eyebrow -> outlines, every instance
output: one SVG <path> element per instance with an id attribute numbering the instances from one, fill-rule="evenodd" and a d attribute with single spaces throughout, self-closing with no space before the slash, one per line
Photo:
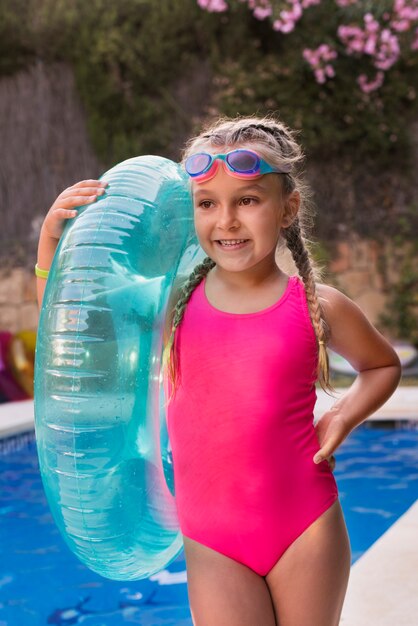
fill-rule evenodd
<path id="1" fill-rule="evenodd" d="M 256 183 L 253 183 L 239 188 L 238 193 L 252 189 L 263 192 L 267 191 L 265 187 Z M 194 195 L 197 196 L 201 194 L 214 194 L 213 190 L 203 189 L 199 188 L 195 193 Z"/>

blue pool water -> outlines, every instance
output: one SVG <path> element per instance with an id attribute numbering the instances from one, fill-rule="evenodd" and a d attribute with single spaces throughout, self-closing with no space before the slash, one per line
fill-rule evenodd
<path id="1" fill-rule="evenodd" d="M 183 553 L 164 570 L 148 579 L 127 583 L 107 580 L 90 571 L 68 550 L 53 521 L 43 492 L 33 433 L 25 436 L 0 442 L 0 626 L 32 626 L 57 625 L 113 626 L 125 624 L 139 624 L 145 626 L 193 626 L 188 604 L 186 571 Z M 388 424 L 368 422 L 354 430 L 336 453 L 335 475 L 351 542 L 353 564 L 418 498 L 418 468 L 417 423 L 397 422 Z"/>

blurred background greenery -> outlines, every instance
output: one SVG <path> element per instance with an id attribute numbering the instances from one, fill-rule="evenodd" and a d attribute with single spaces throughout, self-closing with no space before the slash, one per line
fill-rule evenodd
<path id="1" fill-rule="evenodd" d="M 341 57 L 335 78 L 322 85 L 315 82 L 311 69 L 300 54 L 303 48 L 334 40 L 337 24 L 334 0 L 325 0 L 313 11 L 308 11 L 292 33 L 285 35 L 273 30 L 270 22 L 257 20 L 243 2 L 231 2 L 229 12 L 211 13 L 202 10 L 195 0 L 91 0 L 87 3 L 82 0 L 0 0 L 0 75 L 11 75 L 40 59 L 46 62 L 65 61 L 74 68 L 78 90 L 88 115 L 88 127 L 95 149 L 105 165 L 110 165 L 138 153 L 163 152 L 174 158 L 177 154 L 179 141 L 199 124 L 202 115 L 263 113 L 276 109 L 293 128 L 302 129 L 302 140 L 311 156 L 326 160 L 351 153 L 357 160 L 370 158 L 375 168 L 413 165 L 410 150 L 410 122 L 417 119 L 418 54 L 412 52 L 401 57 L 378 92 L 364 94 L 354 82 L 361 70 L 370 70 L 369 59 Z M 388 2 L 380 2 L 380 13 Z"/>
<path id="2" fill-rule="evenodd" d="M 275 113 L 299 132 L 307 157 L 307 173 L 317 207 L 313 252 L 319 262 L 327 264 L 335 255 L 337 243 L 350 233 L 385 244 L 388 238 L 395 244 L 396 255 L 381 254 L 378 261 L 387 296 L 387 305 L 380 319 L 382 326 L 418 344 L 418 332 L 416 324 L 418 274 L 417 263 L 418 201 L 416 167 L 418 152 L 418 53 L 403 54 L 386 75 L 381 89 L 364 94 L 355 81 L 360 72 L 371 73 L 370 59 L 339 56 L 335 78 L 319 85 L 302 55 L 302 49 L 335 41 L 339 17 L 334 0 L 324 0 L 313 10 L 307 11 L 294 31 L 285 35 L 272 29 L 271 21 L 256 19 L 245 2 L 230 1 L 228 12 L 205 12 L 195 0 L 35 0 L 0 0 L 0 87 L 8 85 L 9 108 L 0 123 L 3 152 L 0 181 L 0 206 L 3 222 L 0 256 L 12 267 L 33 264 L 40 221 L 58 193 L 81 178 L 98 177 L 107 167 L 138 154 L 159 154 L 178 161 L 183 142 L 207 120 L 222 115 Z M 71 72 L 94 158 L 78 163 L 73 158 L 78 149 L 74 123 L 65 112 L 64 72 Z M 49 88 L 62 95 L 62 116 L 58 109 L 46 119 L 52 138 L 42 154 L 34 144 L 43 131 L 39 97 L 33 93 L 41 77 L 49 77 Z M 38 67 L 26 96 L 12 94 L 13 81 L 35 71 Z M 390 4 L 385 0 L 380 3 L 357 2 L 380 13 Z M 396 279 L 390 278 L 387 266 L 396 262 Z M 19 123 L 34 114 L 31 130 Z M 348 8 L 347 17 L 355 17 L 354 8 Z M 15 174 L 21 170 L 25 183 Z M 28 160 L 27 172 L 24 168 L 25 154 Z"/>

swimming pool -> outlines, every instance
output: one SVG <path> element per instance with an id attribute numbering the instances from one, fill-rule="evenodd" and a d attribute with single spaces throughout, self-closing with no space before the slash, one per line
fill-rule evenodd
<path id="1" fill-rule="evenodd" d="M 134 582 L 109 581 L 90 571 L 69 551 L 53 521 L 44 494 L 40 476 L 33 433 L 0 441 L 0 626 L 43 626 L 49 624 L 62 625 L 113 626 L 130 623 L 146 626 L 193 626 L 188 604 L 186 571 L 183 553 L 165 570 L 145 580 Z M 384 422 L 368 421 L 353 431 L 337 452 L 335 475 L 350 537 L 353 564 L 418 498 L 418 455 L 417 436 L 418 422 Z"/>

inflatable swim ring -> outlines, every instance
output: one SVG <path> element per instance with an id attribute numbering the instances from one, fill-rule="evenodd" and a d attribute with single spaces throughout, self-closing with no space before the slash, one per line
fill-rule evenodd
<path id="1" fill-rule="evenodd" d="M 94 203 L 80 208 L 78 216 L 67 223 L 57 248 L 46 285 L 39 321 L 35 358 L 35 430 L 42 481 L 54 519 L 69 547 L 86 566 L 104 577 L 116 580 L 134 580 L 147 577 L 163 568 L 176 558 L 183 545 L 176 512 L 171 452 L 167 432 L 162 370 L 163 327 L 174 282 L 183 280 L 205 256 L 196 239 L 188 180 L 180 165 L 162 157 L 140 156 L 120 163 L 101 176 L 110 184 L 105 194 Z"/>

